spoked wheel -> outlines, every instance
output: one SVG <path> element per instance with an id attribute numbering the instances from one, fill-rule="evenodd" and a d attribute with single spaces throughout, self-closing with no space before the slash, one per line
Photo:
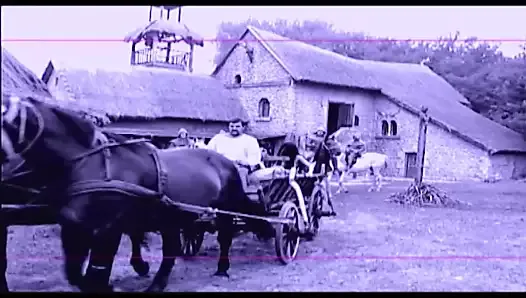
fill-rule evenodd
<path id="1" fill-rule="evenodd" d="M 276 253 L 280 261 L 285 265 L 294 260 L 297 255 L 300 243 L 299 222 L 301 220 L 298 208 L 291 202 L 286 202 L 282 207 L 279 214 L 279 218 L 292 220 L 292 223 L 288 224 L 279 224 L 276 228 L 275 243 Z"/>
<path id="2" fill-rule="evenodd" d="M 327 200 L 327 195 L 325 191 L 321 188 L 317 188 L 313 193 L 308 205 L 308 213 L 310 220 L 309 226 L 307 230 L 306 236 L 306 240 L 311 241 L 318 235 L 321 223 L 321 219 L 323 210 L 323 202 Z"/>
<path id="3" fill-rule="evenodd" d="M 192 257 L 197 255 L 201 247 L 204 240 L 204 231 L 186 230 L 182 230 L 180 234 L 181 240 L 182 249 L 182 253 L 183 257 Z"/>

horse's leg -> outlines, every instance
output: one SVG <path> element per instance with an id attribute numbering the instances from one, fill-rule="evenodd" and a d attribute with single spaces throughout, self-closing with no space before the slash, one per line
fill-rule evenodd
<path id="1" fill-rule="evenodd" d="M 134 232 L 129 234 L 132 246 L 132 254 L 130 258 L 130 264 L 134 270 L 139 276 L 144 277 L 148 275 L 150 268 L 148 262 L 143 259 L 141 251 L 141 247 L 144 240 L 145 241 L 146 234 L 144 233 Z"/>
<path id="2" fill-rule="evenodd" d="M 338 186 L 338 190 L 337 193 L 343 192 L 346 193 L 348 192 L 347 188 L 345 187 L 343 183 L 345 178 L 347 174 L 348 173 L 344 170 L 342 171 L 340 171 L 339 178 Z"/>
<path id="3" fill-rule="evenodd" d="M 377 184 L 377 191 L 380 191 L 382 186 L 382 180 L 383 176 L 381 174 L 379 170 L 376 170 L 375 176 L 378 178 L 376 178 Z"/>
<path id="4" fill-rule="evenodd" d="M 160 230 L 162 239 L 162 243 L 163 259 L 159 268 L 150 286 L 146 290 L 146 292 L 163 292 L 168 283 L 168 280 L 175 264 L 175 258 L 182 255 L 181 249 L 180 228 L 179 226 L 174 226 L 173 221 L 166 221 Z"/>
<path id="5" fill-rule="evenodd" d="M 2 276 L 0 280 L 0 293 L 3 292 L 9 292 L 9 290 L 6 277 L 7 271 L 7 253 L 8 231 L 8 227 L 4 222 L 0 222 L 0 242 L 1 240 L 0 247 L 0 272 Z"/>
<path id="6" fill-rule="evenodd" d="M 66 278 L 71 286 L 82 287 L 83 277 L 83 264 L 89 252 L 89 245 L 91 234 L 78 225 L 71 223 L 61 224 L 61 239 L 65 260 L 64 267 Z"/>
<path id="7" fill-rule="evenodd" d="M 99 234 L 93 238 L 90 257 L 83 283 L 81 285 L 80 289 L 84 292 L 113 292 L 113 287 L 111 286 L 109 281 L 115 256 L 118 250 L 122 234 L 122 233 L 115 229 L 111 229 L 103 232 L 99 232 Z"/>
<path id="8" fill-rule="evenodd" d="M 233 223 L 233 218 L 230 216 L 226 216 L 218 216 L 217 221 L 217 226 L 218 234 L 217 238 L 220 248 L 220 254 L 218 262 L 217 270 L 214 275 L 217 276 L 229 277 L 228 271 L 230 267 L 229 253 L 233 239 L 235 231 L 234 232 L 235 227 Z"/>
<path id="9" fill-rule="evenodd" d="M 371 181 L 371 185 L 368 190 L 368 192 L 372 192 L 372 191 L 376 190 L 377 182 L 377 174 L 373 169 L 373 171 L 372 175 L 371 175 L 369 180 Z"/>

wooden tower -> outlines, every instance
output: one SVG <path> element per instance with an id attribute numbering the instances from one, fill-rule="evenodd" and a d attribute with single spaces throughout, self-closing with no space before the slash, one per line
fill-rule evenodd
<path id="1" fill-rule="evenodd" d="M 150 6 L 149 13 L 149 23 L 145 26 L 139 28 L 126 36 L 125 41 L 132 43 L 130 61 L 131 65 L 139 65 L 151 67 L 160 67 L 192 72 L 194 48 L 196 45 L 203 46 L 203 38 L 199 35 L 192 31 L 185 25 L 181 21 L 182 6 Z M 177 10 L 177 21 L 170 19 L 173 10 Z M 158 18 L 153 17 L 156 9 L 158 13 Z M 187 46 L 181 47 L 182 43 Z M 178 49 L 174 48 L 179 45 Z"/>

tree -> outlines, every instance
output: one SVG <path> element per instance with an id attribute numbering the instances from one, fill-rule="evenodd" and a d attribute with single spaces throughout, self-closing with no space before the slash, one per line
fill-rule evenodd
<path id="1" fill-rule="evenodd" d="M 220 25 L 218 32 L 218 40 L 227 41 L 219 44 L 215 60 L 216 64 L 220 61 L 245 30 L 248 24 L 293 39 L 302 41 L 353 58 L 389 62 L 418 63 L 428 60 L 426 64 L 436 73 L 440 75 L 469 100 L 472 105 L 473 110 L 491 119 L 526 135 L 526 43 L 522 46 L 523 52 L 513 58 L 504 57 L 496 45 L 478 41 L 474 36 L 461 41 L 459 31 L 451 36 L 439 38 L 436 42 L 397 41 L 387 38 L 372 37 L 360 32 L 339 32 L 328 22 L 318 21 L 290 22 L 280 19 L 273 22 L 250 19 L 241 23 L 226 22 Z"/>

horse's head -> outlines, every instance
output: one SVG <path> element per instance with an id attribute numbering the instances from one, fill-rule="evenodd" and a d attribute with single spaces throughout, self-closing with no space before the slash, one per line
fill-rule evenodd
<path id="1" fill-rule="evenodd" d="M 61 109 L 31 98 L 21 98 L 14 96 L 9 96 L 2 94 L 2 164 L 10 160 L 22 157 L 30 163 L 37 167 L 46 166 L 58 167 L 69 159 L 92 146 L 95 139 L 95 126 L 90 122 L 73 113 Z"/>

